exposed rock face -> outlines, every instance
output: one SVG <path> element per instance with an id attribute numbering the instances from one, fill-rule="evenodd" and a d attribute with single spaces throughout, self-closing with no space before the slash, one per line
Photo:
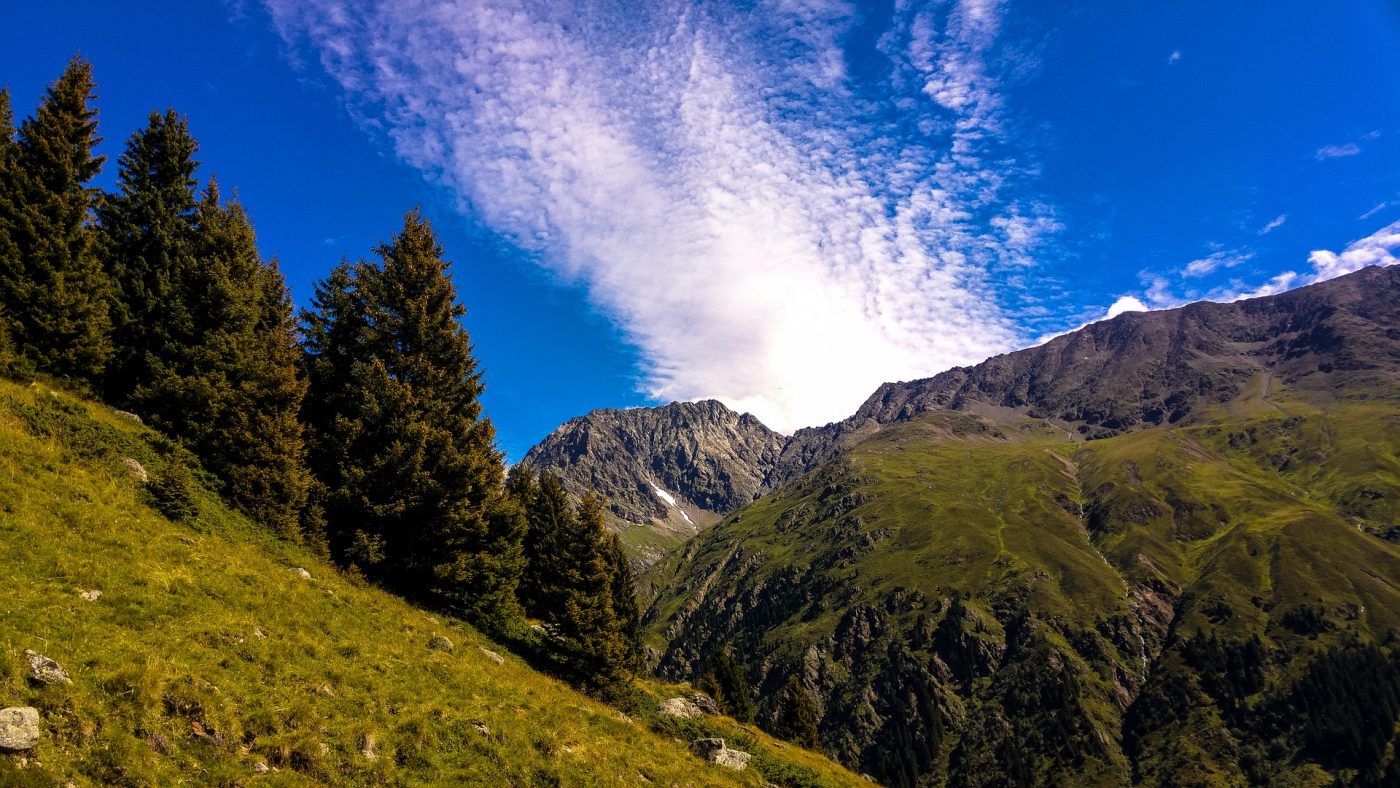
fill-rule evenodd
<path id="1" fill-rule="evenodd" d="M 699 535 L 641 581 L 654 600 L 645 620 L 663 678 L 694 680 L 719 647 L 739 654 L 759 700 L 759 719 L 776 719 L 773 701 L 790 676 L 813 692 L 823 747 L 845 764 L 891 785 L 1110 784 L 1183 782 L 1281 784 L 1383 765 L 1351 763 L 1308 738 L 1307 725 L 1332 725 L 1300 699 L 1330 670 L 1350 678 L 1349 665 L 1400 660 L 1392 644 L 1400 631 L 1400 486 L 1388 468 L 1400 467 L 1400 267 L 1373 269 L 1272 298 L 1117 317 L 1033 348 L 924 380 L 885 385 L 849 420 L 795 434 L 765 481 L 775 490 Z M 1372 678 L 1364 695 L 1400 691 L 1400 679 Z M 1380 752 L 1394 729 L 1388 716 L 1374 726 Z M 1280 724 L 1269 721 L 1281 708 L 1296 714 Z"/>
<path id="2" fill-rule="evenodd" d="M 13 707 L 0 710 L 0 751 L 13 752 L 21 752 L 29 750 L 37 745 L 41 737 L 40 718 L 37 710 L 31 707 Z"/>
<path id="3" fill-rule="evenodd" d="M 716 738 L 705 738 L 694 741 L 691 746 L 692 751 L 709 762 L 734 770 L 744 770 L 752 757 L 750 753 L 732 749 L 726 746 L 724 739 Z"/>
<path id="4" fill-rule="evenodd" d="M 662 407 L 596 411 L 562 425 L 524 457 L 524 464 L 559 477 L 568 491 L 579 497 L 593 490 L 607 499 L 614 530 L 644 527 L 673 543 L 696 533 L 718 517 L 754 500 L 764 491 L 769 468 L 777 461 L 786 437 L 769 429 L 751 415 L 735 413 L 715 400 L 673 404 Z M 654 553 L 640 563 L 651 563 Z"/>

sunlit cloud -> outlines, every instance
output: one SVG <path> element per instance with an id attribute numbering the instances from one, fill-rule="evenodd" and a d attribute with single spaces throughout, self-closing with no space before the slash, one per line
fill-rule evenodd
<path id="1" fill-rule="evenodd" d="M 742 11 L 711 4 L 514 3 L 503 0 L 373 3 L 363 0 L 268 0 L 268 8 L 295 61 L 319 63 L 367 130 L 390 141 L 397 155 L 458 195 L 461 209 L 506 236 L 563 278 L 580 282 L 642 352 L 647 393 L 661 400 L 714 397 L 784 430 L 846 417 L 881 381 L 921 377 L 1009 349 L 1024 341 L 1000 304 L 1007 272 L 1033 264 L 1036 252 L 1062 229 L 1051 206 L 1018 196 L 1029 177 L 1024 159 L 1008 155 L 1007 109 L 998 75 L 1003 8 L 994 0 L 973 0 L 925 6 L 898 3 L 878 42 L 884 72 L 854 91 L 843 42 L 866 12 L 861 4 L 832 0 L 760 0 Z"/>

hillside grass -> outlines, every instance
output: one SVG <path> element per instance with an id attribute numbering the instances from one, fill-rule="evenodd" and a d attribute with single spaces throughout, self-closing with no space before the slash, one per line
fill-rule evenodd
<path id="1" fill-rule="evenodd" d="M 0 679 L 0 706 L 35 706 L 43 716 L 44 738 L 28 755 L 0 756 L 0 784 L 409 785 L 764 785 L 852 785 L 860 780 L 821 757 L 755 735 L 756 763 L 744 773 L 725 770 L 690 755 L 685 741 L 644 703 L 631 717 L 547 677 L 459 621 L 426 612 L 342 575 L 307 549 L 283 543 L 228 509 L 208 489 L 196 489 L 197 518 L 178 524 L 153 511 L 147 489 L 122 463 L 136 459 L 155 480 L 188 457 L 163 437 L 107 409 L 45 386 L 0 381 Z M 40 686 L 28 680 L 27 648 L 59 661 L 72 677 L 72 685 Z M 454 641 L 451 652 L 427 647 L 434 634 Z"/>

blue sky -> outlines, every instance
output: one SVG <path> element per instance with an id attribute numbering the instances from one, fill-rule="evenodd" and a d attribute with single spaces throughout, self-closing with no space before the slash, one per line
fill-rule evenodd
<path id="1" fill-rule="evenodd" d="M 1394 3 L 1134 3 L 1058 4 L 964 0 L 937 3 L 753 0 L 744 3 L 362 2 L 355 0 L 8 4 L 0 13 L 0 75 L 22 117 L 75 51 L 96 65 L 108 185 L 122 142 L 151 109 L 173 107 L 189 116 L 205 167 L 238 192 L 253 216 L 265 255 L 279 257 L 298 301 L 339 258 L 364 256 L 417 204 L 435 220 L 451 258 L 488 384 L 487 409 L 513 459 L 560 422 L 591 409 L 715 396 L 784 430 L 845 417 L 882 381 L 922 376 L 1029 344 L 1113 312 L 1278 291 L 1373 263 L 1393 263 L 1400 244 L 1400 11 Z"/>

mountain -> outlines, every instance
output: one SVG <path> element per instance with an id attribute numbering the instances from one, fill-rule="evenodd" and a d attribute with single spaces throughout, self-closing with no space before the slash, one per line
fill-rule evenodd
<path id="1" fill-rule="evenodd" d="M 851 419 L 792 436 L 770 476 L 776 491 L 726 517 L 645 574 L 647 640 L 665 678 L 693 678 L 725 647 L 744 664 L 764 720 L 773 721 L 780 691 L 794 675 L 817 703 L 822 744 L 836 759 L 891 785 L 1114 784 L 1397 784 L 1400 780 L 1400 291 L 1400 268 L 1374 268 L 1274 297 L 1119 316 L 1028 349 L 920 381 L 885 385 Z"/>
<path id="2" fill-rule="evenodd" d="M 608 500 L 610 527 L 619 532 L 641 565 L 648 565 L 725 514 L 755 500 L 762 492 L 788 438 L 767 428 L 753 416 L 733 412 L 715 400 L 646 408 L 598 410 L 565 423 L 524 456 L 522 463 L 559 477 L 568 491 L 576 497 L 595 492 Z"/>
<path id="3" fill-rule="evenodd" d="M 594 490 L 609 501 L 613 528 L 621 533 L 642 567 L 650 564 L 719 518 L 807 472 L 890 425 L 939 409 L 966 412 L 996 423 L 1036 418 L 1074 435 L 1075 440 L 1108 437 L 1135 430 L 1188 422 L 1204 408 L 1236 401 L 1236 410 L 1281 386 L 1315 404 L 1400 385 L 1395 335 L 1400 322 L 1400 302 L 1378 296 L 1396 291 L 1395 268 L 1371 269 L 1276 296 L 1225 304 L 1203 302 L 1172 310 L 1127 313 L 1061 336 L 1033 348 L 995 357 L 973 367 L 954 368 L 928 379 L 883 384 L 849 419 L 785 436 L 768 429 L 753 416 L 736 414 L 714 400 L 626 410 L 599 410 L 565 423 L 526 455 L 524 462 L 557 475 L 575 496 Z"/>
<path id="4" fill-rule="evenodd" d="M 639 682 L 638 697 L 626 713 L 574 691 L 459 621 L 428 612 L 342 573 L 307 549 L 289 544 L 231 510 L 198 481 L 188 492 L 195 515 L 176 523 L 153 508 L 176 512 L 168 495 L 174 464 L 194 461 L 173 442 L 122 414 L 64 391 L 0 380 L 0 600 L 0 706 L 37 709 L 37 746 L 11 753 L 18 713 L 0 715 L 0 785 L 582 785 L 858 785 L 863 781 L 819 756 L 715 715 L 683 721 L 657 714 L 657 703 L 686 689 Z M 742 773 L 707 763 L 689 753 L 688 742 L 710 735 L 754 756 Z"/>

